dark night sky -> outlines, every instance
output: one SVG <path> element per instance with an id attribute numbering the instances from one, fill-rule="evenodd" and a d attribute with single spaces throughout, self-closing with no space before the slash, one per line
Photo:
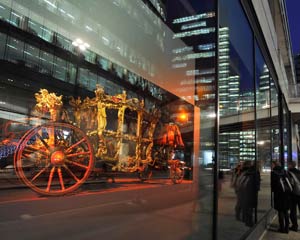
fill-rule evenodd
<path id="1" fill-rule="evenodd" d="M 286 2 L 288 17 L 290 32 L 292 44 L 293 54 L 295 54 L 300 53 L 300 1 L 298 0 L 286 0 Z"/>

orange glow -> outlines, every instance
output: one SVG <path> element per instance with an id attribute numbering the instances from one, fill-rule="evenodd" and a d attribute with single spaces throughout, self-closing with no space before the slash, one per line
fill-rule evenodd
<path id="1" fill-rule="evenodd" d="M 178 119 L 180 122 L 184 122 L 188 121 L 188 114 L 187 113 L 183 113 L 183 112 L 179 114 Z"/>
<path id="2" fill-rule="evenodd" d="M 53 153 L 51 157 L 51 163 L 55 165 L 58 164 L 62 164 L 65 156 L 64 156 L 63 152 L 59 151 L 57 151 Z"/>

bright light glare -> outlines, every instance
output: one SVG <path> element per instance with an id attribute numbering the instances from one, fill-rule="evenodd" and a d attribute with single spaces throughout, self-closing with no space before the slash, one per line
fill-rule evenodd
<path id="1" fill-rule="evenodd" d="M 87 49 L 86 48 L 84 45 L 79 45 L 79 49 L 83 51 Z"/>
<path id="2" fill-rule="evenodd" d="M 76 40 L 72 42 L 72 45 L 79 48 L 81 51 L 85 51 L 86 49 L 90 47 L 91 46 L 87 43 L 83 42 L 84 41 L 79 38 L 76 39 Z"/>
<path id="3" fill-rule="evenodd" d="M 186 121 L 187 119 L 188 118 L 186 113 L 182 113 L 179 115 L 179 119 L 182 121 Z"/>
<path id="4" fill-rule="evenodd" d="M 216 116 L 216 114 L 215 113 L 211 113 L 207 115 L 209 118 L 215 118 Z"/>
<path id="5" fill-rule="evenodd" d="M 65 130 L 63 130 L 64 139 L 67 139 L 68 135 L 69 137 L 70 132 Z"/>

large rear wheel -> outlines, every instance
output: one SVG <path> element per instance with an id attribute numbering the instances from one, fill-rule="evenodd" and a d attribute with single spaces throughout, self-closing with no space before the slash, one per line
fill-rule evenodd
<path id="1" fill-rule="evenodd" d="M 50 195 L 54 196 L 63 195 L 72 192 L 82 185 L 89 176 L 94 166 L 93 149 L 88 138 L 81 129 L 69 124 L 55 122 L 42 125 L 34 128 L 30 130 L 22 137 L 17 146 L 14 157 L 14 166 L 17 174 L 24 183 L 34 191 L 42 195 Z"/>

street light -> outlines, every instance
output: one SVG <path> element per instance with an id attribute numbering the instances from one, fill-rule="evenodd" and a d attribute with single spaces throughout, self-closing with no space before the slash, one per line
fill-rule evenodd
<path id="1" fill-rule="evenodd" d="M 84 57 L 82 53 L 88 48 L 90 47 L 90 45 L 79 38 L 78 38 L 72 42 L 72 45 L 75 47 L 77 55 L 78 55 L 77 60 L 76 68 L 75 83 L 74 94 L 76 98 L 78 94 L 78 78 L 79 66 L 80 62 Z"/>

